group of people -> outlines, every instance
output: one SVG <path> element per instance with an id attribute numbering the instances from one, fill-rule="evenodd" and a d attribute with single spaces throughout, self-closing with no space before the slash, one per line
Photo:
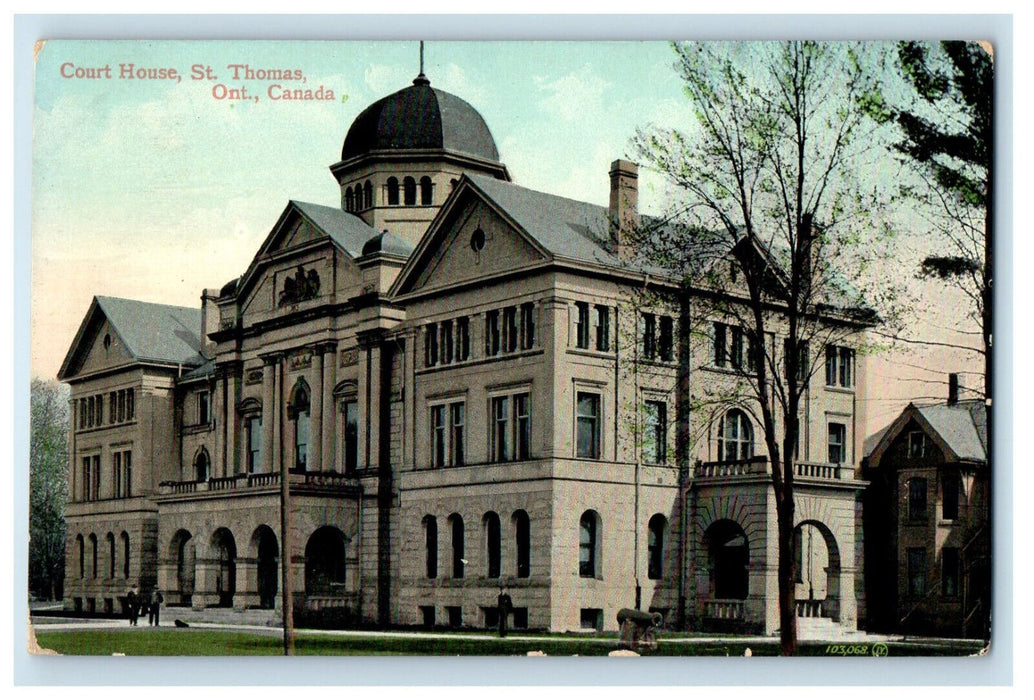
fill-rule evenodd
<path id="1" fill-rule="evenodd" d="M 153 626 L 159 626 L 160 614 L 161 607 L 164 602 L 164 597 L 159 589 L 154 589 L 149 597 L 138 594 L 134 587 L 127 595 L 127 604 L 130 626 L 138 626 L 138 617 L 143 615 L 146 610 L 148 617 L 148 625 Z"/>

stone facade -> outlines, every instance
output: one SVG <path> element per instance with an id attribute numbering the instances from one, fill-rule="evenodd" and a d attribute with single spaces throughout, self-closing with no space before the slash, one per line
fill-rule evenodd
<path id="1" fill-rule="evenodd" d="M 636 166 L 623 160 L 613 164 L 611 210 L 518 188 L 488 148 L 464 150 L 448 139 L 412 147 L 358 149 L 350 131 L 343 159 L 331 169 L 342 189 L 341 210 L 291 201 L 244 274 L 219 290 L 204 290 L 201 311 L 180 309 L 199 332 L 190 339 L 172 332 L 154 353 L 144 352 L 136 302 L 96 300 L 62 368 L 77 412 L 90 409 L 82 397 L 132 386 L 138 393 L 136 421 L 72 430 L 69 608 L 121 597 L 131 587 L 161 587 L 171 605 L 277 610 L 283 603 L 281 479 L 290 482 L 289 576 L 296 610 L 358 624 L 492 627 L 501 588 L 513 598 L 513 626 L 553 630 L 616 629 L 619 608 L 656 609 L 671 626 L 777 632 L 775 504 L 759 424 L 734 402 L 695 410 L 685 419 L 689 449 L 678 452 L 679 391 L 699 397 L 737 391 L 742 378 L 718 344 L 742 342 L 739 329 L 704 297 L 687 299 L 688 317 L 701 320 L 695 333 L 681 327 L 674 284 L 652 280 L 656 300 L 643 301 L 644 273 L 628 263 L 624 229 L 637 221 Z M 798 613 L 855 629 L 858 610 L 856 524 L 864 365 L 853 356 L 862 328 L 848 327 L 830 360 L 850 368 L 814 380 L 807 392 L 797 475 L 802 554 Z M 99 452 L 104 469 L 112 468 L 110 450 L 133 444 L 133 496 L 83 499 L 76 467 Z M 91 539 L 127 528 L 131 557 L 128 575 L 109 577 L 74 568 L 80 536 L 91 563 Z M 122 335 L 136 339 L 118 360 L 103 365 L 96 343 Z M 405 105 L 431 88 L 419 81 L 389 98 Z M 477 125 L 480 115 L 455 110 L 433 117 Z"/>

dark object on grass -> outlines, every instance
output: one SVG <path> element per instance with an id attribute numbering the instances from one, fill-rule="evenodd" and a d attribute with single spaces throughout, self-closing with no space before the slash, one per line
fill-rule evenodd
<path id="1" fill-rule="evenodd" d="M 643 648 L 656 649 L 655 628 L 662 624 L 664 618 L 658 613 L 645 613 L 635 609 L 623 608 L 617 614 L 617 620 L 620 626 L 620 646 L 634 651 Z"/>
<path id="2" fill-rule="evenodd" d="M 177 618 L 174 622 L 176 627 L 179 628 L 188 628 L 189 624 Z"/>

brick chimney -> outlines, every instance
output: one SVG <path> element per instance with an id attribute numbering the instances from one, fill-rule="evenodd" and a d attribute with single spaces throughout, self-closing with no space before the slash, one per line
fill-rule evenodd
<path id="1" fill-rule="evenodd" d="M 617 255 L 622 258 L 629 258 L 633 253 L 633 234 L 639 225 L 638 202 L 638 166 L 630 161 L 619 159 L 611 163 L 609 212 L 612 241 Z"/>
<path id="2" fill-rule="evenodd" d="M 208 359 L 214 357 L 215 343 L 208 338 L 209 334 L 219 330 L 220 313 L 216 303 L 220 289 L 207 288 L 202 291 L 201 300 L 201 354 Z"/>
<path id="3" fill-rule="evenodd" d="M 957 404 L 959 399 L 959 375 L 956 373 L 950 373 L 948 377 L 949 379 L 948 396 L 947 403 L 949 406 L 953 406 Z"/>

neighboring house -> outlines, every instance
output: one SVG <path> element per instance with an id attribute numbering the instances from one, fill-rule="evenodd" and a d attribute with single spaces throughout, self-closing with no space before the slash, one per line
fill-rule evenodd
<path id="1" fill-rule="evenodd" d="M 696 629 L 778 630 L 775 506 L 760 426 L 745 401 L 694 412 L 681 422 L 690 449 L 676 453 L 681 390 L 699 396 L 736 386 L 751 354 L 742 329 L 715 311 L 708 293 L 688 299 L 690 317 L 708 319 L 706 333 L 684 336 L 670 304 L 643 305 L 637 289 L 671 300 L 678 284 L 630 261 L 625 238 L 637 221 L 637 167 L 620 159 L 611 166 L 611 207 L 594 206 L 513 185 L 483 119 L 468 103 L 432 87 L 422 74 L 412 85 L 377 102 L 355 119 L 332 171 L 341 188 L 341 209 L 290 201 L 243 276 L 202 295 L 202 308 L 149 313 L 153 305 L 98 298 L 83 324 L 59 377 L 72 385 L 76 420 L 72 459 L 108 487 L 124 445 L 132 443 L 134 506 L 147 526 L 130 533 L 130 567 L 102 547 L 109 530 L 118 538 L 114 506 L 82 488 L 73 469 L 67 606 L 91 608 L 136 586 L 161 586 L 170 605 L 274 611 L 282 605 L 280 491 L 282 474 L 291 481 L 290 579 L 300 613 L 386 625 L 493 626 L 500 586 L 513 598 L 513 626 L 556 630 L 615 629 L 618 609 L 633 606 L 662 612 L 669 623 Z M 803 403 L 797 490 L 799 615 L 854 630 L 858 612 L 856 533 L 858 503 L 864 368 L 854 355 L 865 323 L 829 315 L 844 341 L 826 349 Z M 124 431 L 118 421 L 99 420 L 88 396 L 133 385 L 138 406 L 152 406 Z M 165 363 L 153 366 L 146 351 L 94 368 L 108 338 L 148 337 L 166 350 Z M 80 539 L 97 566 L 75 567 Z M 688 385 L 679 390 L 679 367 L 688 368 Z M 778 323 L 767 342 L 782 348 Z"/>
<path id="2" fill-rule="evenodd" d="M 864 463 L 864 475 L 871 483 L 866 492 L 864 508 L 866 598 L 868 607 L 867 627 L 875 631 L 892 631 L 918 634 L 988 638 L 990 609 L 990 472 L 987 461 L 987 415 L 983 400 L 957 401 L 957 383 L 953 377 L 951 397 L 947 403 L 928 406 L 909 405 L 893 423 L 873 439 L 871 452 Z"/>

